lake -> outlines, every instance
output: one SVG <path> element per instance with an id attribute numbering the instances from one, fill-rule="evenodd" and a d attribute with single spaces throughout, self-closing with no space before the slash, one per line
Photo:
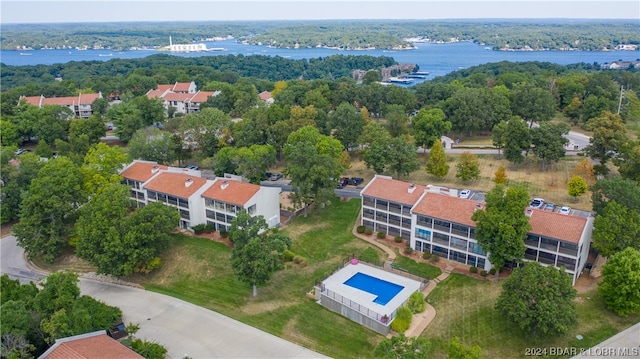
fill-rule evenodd
<path id="1" fill-rule="evenodd" d="M 170 53 L 176 56 L 190 57 L 226 55 L 255 55 L 278 56 L 294 59 L 305 59 L 325 57 L 335 54 L 385 56 L 393 57 L 397 62 L 417 64 L 421 71 L 430 72 L 429 78 L 445 75 L 457 70 L 488 63 L 504 61 L 521 62 L 532 61 L 549 62 L 564 65 L 579 63 L 602 63 L 620 60 L 628 61 L 640 59 L 640 52 L 636 51 L 496 51 L 468 42 L 439 44 L 425 43 L 414 43 L 417 49 L 409 50 L 342 50 L 321 48 L 281 49 L 255 45 L 247 45 L 232 40 L 204 42 L 208 48 L 220 48 L 224 50 L 208 52 Z M 59 50 L 0 51 L 0 61 L 7 65 L 48 65 L 73 61 L 107 61 L 114 58 L 131 59 L 140 58 L 159 53 L 169 53 L 152 50 L 113 51 L 109 50 L 82 50 L 69 49 Z"/>

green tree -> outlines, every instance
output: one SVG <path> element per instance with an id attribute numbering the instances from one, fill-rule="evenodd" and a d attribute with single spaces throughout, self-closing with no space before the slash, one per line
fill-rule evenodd
<path id="1" fill-rule="evenodd" d="M 0 144 L 3 146 L 17 146 L 21 141 L 18 131 L 18 127 L 11 122 L 4 120 L 0 120 Z"/>
<path id="2" fill-rule="evenodd" d="M 154 127 L 147 127 L 142 129 L 137 130 L 129 142 L 128 147 L 128 155 L 131 160 L 141 159 L 150 161 L 154 161 L 163 164 L 169 164 L 174 161 L 175 157 L 174 145 L 171 134 L 162 131 Z"/>
<path id="3" fill-rule="evenodd" d="M 190 147 L 192 151 L 200 151 L 207 157 L 214 155 L 222 146 L 221 140 L 225 131 L 231 126 L 231 118 L 219 109 L 215 108 L 205 108 L 200 113 L 186 115 L 181 130 L 185 135 L 185 143 Z"/>
<path id="4" fill-rule="evenodd" d="M 568 185 L 568 194 L 572 197 L 576 198 L 582 195 L 587 191 L 588 187 L 586 182 L 582 177 L 578 176 L 573 176 L 569 181 L 567 187 Z"/>
<path id="5" fill-rule="evenodd" d="M 485 210 L 475 211 L 471 219 L 476 222 L 476 239 L 485 251 L 489 252 L 489 259 L 496 269 L 496 282 L 498 278 L 499 270 L 508 262 L 521 262 L 524 256 L 525 248 L 524 243 L 527 233 L 531 228 L 528 218 L 525 214 L 525 209 L 529 202 L 528 192 L 522 187 L 509 187 L 506 192 L 503 185 L 497 185 L 485 195 Z"/>
<path id="6" fill-rule="evenodd" d="M 373 83 L 380 82 L 382 81 L 382 77 L 379 71 L 375 70 L 371 70 L 367 72 L 366 72 L 364 76 L 363 77 L 363 84 L 366 85 Z"/>
<path id="7" fill-rule="evenodd" d="M 449 170 L 449 166 L 447 163 L 447 159 L 441 141 L 435 142 L 430 151 L 430 153 L 426 167 L 426 171 L 431 174 L 439 178 L 446 176 Z"/>
<path id="8" fill-rule="evenodd" d="M 32 153 L 25 153 L 20 156 L 20 166 L 14 166 L 8 163 L 8 157 L 13 156 L 13 150 L 9 148 L 3 147 L 0 151 L 4 158 L 0 172 L 2 181 L 4 181 L 4 185 L 0 186 L 0 195 L 2 199 L 0 202 L 0 215 L 1 223 L 5 223 L 19 218 L 21 204 L 23 200 L 29 193 L 29 187 L 32 180 L 37 177 L 38 173 L 44 162 L 40 161 L 39 157 Z"/>
<path id="9" fill-rule="evenodd" d="M 250 216 L 243 210 L 238 213 L 237 218 L 233 220 L 230 232 L 230 238 L 232 238 L 234 245 L 231 256 L 231 264 L 234 274 L 243 282 L 247 283 L 253 287 L 253 296 L 257 296 L 257 287 L 265 284 L 270 278 L 273 273 L 283 267 L 282 261 L 285 250 L 289 249 L 292 243 L 290 238 L 281 233 L 270 234 L 266 232 L 266 221 L 260 216 L 256 219 L 246 218 Z"/>
<path id="10" fill-rule="evenodd" d="M 546 171 L 547 167 L 547 162 L 556 162 L 560 159 L 565 156 L 565 150 L 564 146 L 568 143 L 568 139 L 564 136 L 568 133 L 570 129 L 568 125 L 564 123 L 560 123 L 556 124 L 548 122 L 543 122 L 538 127 L 530 128 L 531 142 L 533 146 L 532 151 L 542 162 L 542 171 Z"/>
<path id="11" fill-rule="evenodd" d="M 630 180 L 620 177 L 615 177 L 608 179 L 600 179 L 591 187 L 592 197 L 593 209 L 598 215 L 602 215 L 607 204 L 611 201 L 615 201 L 623 206 L 640 212 L 640 186 L 636 183 Z"/>
<path id="12" fill-rule="evenodd" d="M 46 163 L 38 173 L 38 177 L 33 180 L 29 187 L 29 192 L 21 203 L 20 222 L 13 227 L 19 245 L 24 248 L 31 260 L 41 253 L 45 260 L 51 262 L 61 253 L 70 233 L 69 225 L 75 216 L 73 212 L 87 200 L 82 187 L 82 181 L 79 168 L 68 159 L 63 156 Z"/>
<path id="13" fill-rule="evenodd" d="M 363 148 L 361 151 L 362 159 L 367 167 L 372 169 L 379 174 L 383 173 L 386 165 L 387 153 L 386 154 L 387 144 L 391 141 L 391 137 L 386 129 L 381 125 L 375 122 L 371 122 L 365 126 L 359 141 Z"/>
<path id="14" fill-rule="evenodd" d="M 234 147 L 222 147 L 213 157 L 213 163 L 212 167 L 217 177 L 223 177 L 225 173 L 233 174 L 237 174 L 237 170 L 238 164 L 236 160 L 238 149 Z"/>
<path id="15" fill-rule="evenodd" d="M 456 166 L 457 171 L 455 176 L 463 181 L 468 181 L 474 179 L 479 179 L 480 175 L 479 160 L 472 153 L 468 152 L 463 152 Z"/>
<path id="16" fill-rule="evenodd" d="M 395 137 L 389 141 L 384 152 L 385 158 L 385 168 L 395 173 L 397 179 L 401 176 L 407 176 L 412 172 L 419 170 L 420 166 L 417 160 L 417 149 L 414 143 L 410 142 L 406 137 Z"/>
<path id="17" fill-rule="evenodd" d="M 431 344 L 426 338 L 420 337 L 407 338 L 403 333 L 389 338 L 384 338 L 376 348 L 374 354 L 374 358 L 387 359 L 396 359 L 400 358 L 405 359 L 425 359 L 430 358 L 428 354 L 431 347 Z"/>
<path id="18" fill-rule="evenodd" d="M 587 184 L 591 185 L 595 184 L 594 168 L 589 158 L 585 158 L 577 165 L 572 174 L 572 176 L 578 176 L 584 179 Z"/>
<path id="19" fill-rule="evenodd" d="M 609 173 L 606 165 L 616 152 L 622 150 L 629 140 L 626 136 L 626 129 L 621 117 L 610 112 L 603 112 L 600 116 L 593 118 L 587 122 L 585 129 L 593 131 L 593 135 L 590 139 L 590 144 L 586 147 L 586 152 L 591 158 L 599 160 L 600 164 L 597 168 L 597 172 L 604 174 Z"/>
<path id="20" fill-rule="evenodd" d="M 50 146 L 44 141 L 38 141 L 38 145 L 37 145 L 35 153 L 40 157 L 43 158 L 49 158 L 53 156 L 53 151 L 52 151 Z"/>
<path id="21" fill-rule="evenodd" d="M 506 121 L 501 121 L 495 125 L 492 130 L 492 142 L 493 146 L 499 150 L 499 155 L 501 150 L 505 147 L 506 140 L 507 126 L 508 126 Z"/>
<path id="22" fill-rule="evenodd" d="M 385 117 L 387 121 L 387 127 L 389 134 L 393 137 L 398 137 L 405 134 L 407 132 L 407 128 L 408 116 L 407 118 L 405 107 L 401 105 L 395 104 L 387 105 L 385 111 Z"/>
<path id="23" fill-rule="evenodd" d="M 97 267 L 97 272 L 120 277 L 128 275 L 134 272 L 148 272 L 159 264 L 158 259 L 160 254 L 167 249 L 170 241 L 169 234 L 179 223 L 179 211 L 156 201 L 130 214 L 132 208 L 127 187 L 119 184 L 110 184 L 94 196 L 91 201 L 84 206 L 75 227 L 77 238 L 77 255 L 91 263 Z"/>
<path id="24" fill-rule="evenodd" d="M 260 183 L 265 172 L 268 169 L 276 164 L 276 150 L 270 145 L 253 145 L 247 149 L 247 147 L 237 148 L 233 161 L 237 163 L 236 173 L 248 179 L 251 183 L 258 184 Z"/>
<path id="25" fill-rule="evenodd" d="M 306 206 L 312 202 L 320 203 L 329 195 L 333 193 L 337 179 L 343 170 L 339 160 L 344 149 L 341 143 L 337 140 L 319 133 L 317 129 L 309 126 L 305 126 L 289 135 L 285 149 L 285 157 L 287 161 L 287 166 L 283 171 L 291 180 L 294 202 L 304 204 L 306 217 Z"/>
<path id="26" fill-rule="evenodd" d="M 618 167 L 618 170 L 621 176 L 634 181 L 640 184 L 640 142 L 630 141 L 620 149 L 619 154 L 613 161 Z"/>
<path id="27" fill-rule="evenodd" d="M 46 105 L 41 110 L 40 116 L 35 124 L 34 133 L 39 140 L 49 143 L 54 143 L 56 139 L 64 139 L 69 133 L 69 122 L 74 116 L 73 111 L 67 107 L 50 105 Z"/>
<path id="28" fill-rule="evenodd" d="M 334 130 L 333 137 L 339 140 L 342 145 L 349 151 L 353 149 L 357 143 L 365 125 L 365 119 L 350 103 L 341 103 L 338 107 L 329 117 L 331 125 Z"/>
<path id="29" fill-rule="evenodd" d="M 508 180 L 506 173 L 506 170 L 504 166 L 500 166 L 495 172 L 493 181 L 496 185 L 501 184 L 506 184 Z"/>
<path id="30" fill-rule="evenodd" d="M 447 359 L 482 359 L 482 353 L 481 348 L 477 345 L 470 347 L 466 346 L 460 342 L 459 337 L 453 337 L 449 342 L 447 349 Z"/>
<path id="31" fill-rule="evenodd" d="M 144 127 L 143 116 L 142 112 L 133 103 L 127 102 L 123 102 L 109 107 L 106 116 L 107 119 L 115 125 L 115 133 L 122 142 L 128 142 L 136 132 L 138 130 Z"/>
<path id="32" fill-rule="evenodd" d="M 577 314 L 574 301 L 577 293 L 572 284 L 571 276 L 552 266 L 543 266 L 537 262 L 528 262 L 521 268 L 516 268 L 504 282 L 502 291 L 496 304 L 496 309 L 509 319 L 518 325 L 528 336 L 545 338 L 564 333 L 577 322 Z"/>
<path id="33" fill-rule="evenodd" d="M 640 252 L 637 248 L 627 247 L 626 249 L 609 257 L 606 264 L 602 268 L 603 279 L 598 288 L 598 292 L 609 309 L 622 316 L 626 316 L 636 313 L 640 313 Z"/>
<path id="34" fill-rule="evenodd" d="M 121 182 L 122 178 L 119 172 L 127 162 L 128 156 L 121 147 L 115 146 L 109 146 L 104 143 L 100 143 L 91 147 L 84 158 L 84 162 L 81 167 L 80 171 L 83 177 L 83 183 L 85 191 L 89 194 L 96 194 L 109 184 L 117 184 Z"/>
<path id="35" fill-rule="evenodd" d="M 413 119 L 413 135 L 416 141 L 416 144 L 424 149 L 428 149 L 432 147 L 435 142 L 439 142 L 442 135 L 451 130 L 452 126 L 451 122 L 446 121 L 446 115 L 442 110 L 437 108 L 433 109 L 422 108 Z"/>
<path id="36" fill-rule="evenodd" d="M 595 218 L 592 239 L 593 237 L 593 248 L 597 250 L 604 256 L 610 256 L 623 250 L 628 247 L 640 250 L 640 211 L 625 206 L 618 203 L 612 199 L 605 207 L 602 213 Z"/>
<path id="37" fill-rule="evenodd" d="M 530 131 L 525 121 L 524 121 L 518 117 L 513 117 L 507 124 L 504 136 L 505 141 L 504 146 L 504 156 L 509 162 L 518 163 L 522 163 L 524 160 L 523 151 L 530 148 L 531 142 L 531 138 Z"/>
<path id="38" fill-rule="evenodd" d="M 530 122 L 529 128 L 536 122 L 540 123 L 551 120 L 555 113 L 556 105 L 551 91 L 530 85 L 523 85 L 515 88 L 512 92 L 511 105 L 511 109 L 514 115 L 520 116 L 524 120 Z"/>
<path id="39" fill-rule="evenodd" d="M 164 359 L 167 352 L 167 349 L 163 346 L 157 343 L 149 341 L 138 339 L 134 339 L 131 343 L 131 347 L 135 352 L 139 354 L 146 359 Z"/>

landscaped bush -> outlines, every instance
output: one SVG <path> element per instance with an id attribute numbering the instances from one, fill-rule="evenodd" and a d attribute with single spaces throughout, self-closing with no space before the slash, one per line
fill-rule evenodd
<path id="1" fill-rule="evenodd" d="M 480 274 L 482 275 L 480 276 L 486 277 L 488 273 L 486 270 L 481 270 Z"/>
<path id="2" fill-rule="evenodd" d="M 489 272 L 490 275 L 494 275 L 496 274 L 496 270 L 494 266 L 493 268 L 490 269 Z"/>
<path id="3" fill-rule="evenodd" d="M 409 246 L 408 246 L 404 248 L 404 253 L 407 254 L 411 254 L 413 251 L 413 249 Z"/>
<path id="4" fill-rule="evenodd" d="M 425 252 L 422 254 L 422 258 L 426 260 L 430 259 L 432 255 L 430 252 Z"/>
<path id="5" fill-rule="evenodd" d="M 229 231 L 222 229 L 224 230 L 220 230 L 220 234 L 221 238 L 227 238 L 229 233 L 227 232 Z"/>
<path id="6" fill-rule="evenodd" d="M 440 259 L 441 258 L 437 255 L 433 255 L 431 256 L 431 260 L 433 263 L 437 263 Z"/>
<path id="7" fill-rule="evenodd" d="M 478 268 L 473 266 L 469 268 L 470 273 L 476 273 L 478 272 Z"/>
<path id="8" fill-rule="evenodd" d="M 290 250 L 286 249 L 284 252 L 283 256 L 283 260 L 286 262 L 292 261 L 296 254 Z"/>
<path id="9" fill-rule="evenodd" d="M 397 236 L 395 238 L 394 236 L 394 241 L 397 243 L 401 243 L 403 240 L 401 237 Z"/>
<path id="10" fill-rule="evenodd" d="M 364 232 L 367 235 L 371 235 L 373 232 L 371 228 L 366 228 Z"/>
<path id="11" fill-rule="evenodd" d="M 384 239 L 386 237 L 386 233 L 382 231 L 381 231 L 377 233 L 377 238 L 382 239 Z"/>
<path id="12" fill-rule="evenodd" d="M 391 324 L 391 329 L 399 333 L 403 333 L 410 327 L 413 315 L 412 311 L 406 306 L 401 306 L 403 307 L 398 308 L 396 317 Z"/>
<path id="13" fill-rule="evenodd" d="M 412 293 L 407 303 L 407 307 L 413 312 L 411 313 L 420 313 L 424 311 L 426 307 L 425 298 L 423 293 L 418 291 L 419 292 L 416 292 Z"/>
<path id="14" fill-rule="evenodd" d="M 200 234 L 205 232 L 206 225 L 204 224 L 199 224 L 191 227 L 191 228 L 194 232 L 194 234 Z"/>
<path id="15" fill-rule="evenodd" d="M 293 257 L 293 262 L 303 267 L 307 266 L 307 259 L 304 257 L 297 255 Z"/>
<path id="16" fill-rule="evenodd" d="M 358 226 L 357 229 L 357 233 L 360 233 L 361 234 L 365 232 L 365 227 L 361 225 L 362 226 Z"/>
<path id="17" fill-rule="evenodd" d="M 216 231 L 216 225 L 213 223 L 209 223 L 205 225 L 205 232 L 208 233 L 212 233 Z"/>

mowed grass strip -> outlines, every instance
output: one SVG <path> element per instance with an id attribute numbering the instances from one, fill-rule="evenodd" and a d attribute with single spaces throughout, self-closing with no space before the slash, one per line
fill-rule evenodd
<path id="1" fill-rule="evenodd" d="M 393 264 L 398 267 L 402 270 L 405 270 L 412 274 L 425 278 L 432 280 L 440 275 L 442 272 L 440 268 L 427 263 L 422 262 L 418 262 L 405 256 L 399 254 L 394 261 Z"/>
<path id="2" fill-rule="evenodd" d="M 371 358 L 378 342 L 384 339 L 380 335 L 335 313 L 328 311 L 305 295 L 312 289 L 315 282 L 322 280 L 337 268 L 351 255 L 359 256 L 363 252 L 371 253 L 371 246 L 352 235 L 351 230 L 359 212 L 361 202 L 355 199 L 345 202 L 335 198 L 330 205 L 309 211 L 308 217 L 299 217 L 283 231 L 293 238 L 292 252 L 306 260 L 304 265 L 287 262 L 284 269 L 275 273 L 266 285 L 258 288 L 258 297 L 252 297 L 250 286 L 239 281 L 232 272 L 229 261 L 231 250 L 223 244 L 205 239 L 176 235 L 174 245 L 163 257 L 164 267 L 145 276 L 138 275 L 128 278 L 143 285 L 146 289 L 167 294 L 218 312 L 273 334 L 335 358 Z"/>
<path id="3" fill-rule="evenodd" d="M 519 328 L 517 324 L 506 319 L 494 308 L 502 286 L 490 280 L 479 280 L 453 272 L 446 280 L 438 284 L 426 300 L 436 308 L 437 316 L 422 335 L 433 343 L 432 358 L 446 358 L 447 344 L 452 337 L 457 336 L 466 345 L 479 345 L 482 349 L 484 358 L 524 358 L 526 348 L 566 348 L 570 347 L 587 348 L 597 344 L 640 320 L 638 315 L 622 318 L 607 310 L 595 290 L 579 296 L 576 302 L 579 322 L 563 335 L 547 339 L 533 338 Z M 578 334 L 583 335 L 583 340 L 575 339 Z"/>

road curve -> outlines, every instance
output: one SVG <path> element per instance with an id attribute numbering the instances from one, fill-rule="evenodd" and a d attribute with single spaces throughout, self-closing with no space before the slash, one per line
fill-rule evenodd
<path id="1" fill-rule="evenodd" d="M 181 358 L 188 356 L 195 359 L 200 358 L 327 358 L 325 356 L 215 312 L 172 297 L 131 287 L 81 278 L 79 284 L 82 294 L 89 295 L 110 305 L 119 307 L 123 312 L 125 323 L 140 323 L 140 329 L 136 336 L 143 339 L 157 342 L 168 348 L 168 355 L 173 358 Z M 0 249 L 1 255 L 0 272 L 24 283 L 41 279 L 45 274 L 28 265 L 24 259 L 24 250 L 17 245 L 15 237 L 9 236 L 0 239 Z"/>

